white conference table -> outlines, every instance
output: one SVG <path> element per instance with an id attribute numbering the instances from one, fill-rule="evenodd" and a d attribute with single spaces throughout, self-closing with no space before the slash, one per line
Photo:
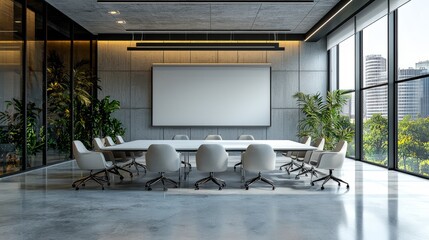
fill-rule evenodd
<path id="1" fill-rule="evenodd" d="M 126 142 L 112 146 L 107 146 L 101 149 L 103 150 L 114 151 L 147 151 L 151 144 L 168 144 L 174 147 L 176 151 L 181 152 L 196 152 L 202 144 L 219 144 L 223 146 L 226 151 L 245 151 L 250 144 L 267 144 L 271 146 L 274 151 L 299 151 L 316 150 L 317 148 L 297 142 L 289 140 L 136 140 L 134 141 Z M 242 169 L 241 174 L 241 180 L 244 181 L 244 172 Z M 181 180 L 181 175 L 179 170 L 179 183 Z M 186 178 L 186 171 L 185 173 L 185 180 Z"/>
<path id="2" fill-rule="evenodd" d="M 203 144 L 218 144 L 223 145 L 226 151 L 245 151 L 250 144 L 267 144 L 271 146 L 274 151 L 299 151 L 314 150 L 317 148 L 290 140 L 136 140 L 112 146 L 105 147 L 101 150 L 118 151 L 147 151 L 147 150 L 151 144 L 168 144 L 174 147 L 176 151 L 183 152 L 193 152 L 197 151 L 199 147 Z"/>

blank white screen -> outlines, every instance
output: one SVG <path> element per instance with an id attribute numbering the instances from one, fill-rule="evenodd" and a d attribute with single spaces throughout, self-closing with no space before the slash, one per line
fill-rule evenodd
<path id="1" fill-rule="evenodd" d="M 269 64 L 153 64 L 152 87 L 152 126 L 270 126 L 271 118 L 271 69 Z"/>

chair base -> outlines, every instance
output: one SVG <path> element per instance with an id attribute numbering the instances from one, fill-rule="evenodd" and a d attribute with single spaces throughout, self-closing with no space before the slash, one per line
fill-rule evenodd
<path id="1" fill-rule="evenodd" d="M 293 169 L 293 165 L 294 166 L 300 167 L 301 165 L 294 160 L 296 159 L 291 159 L 291 161 L 287 163 L 280 166 L 279 169 L 280 170 L 282 170 L 283 167 L 287 172 L 289 176 L 290 175 L 291 169 Z M 293 171 L 295 170 L 292 170 Z"/>
<path id="2" fill-rule="evenodd" d="M 273 182 L 273 181 L 270 180 L 261 176 L 261 172 L 259 172 L 257 177 L 251 179 L 247 181 L 246 181 L 244 185 L 246 190 L 248 190 L 250 185 L 256 182 L 257 181 L 261 181 L 266 183 L 272 186 L 272 190 L 275 190 L 275 186 Z"/>
<path id="3" fill-rule="evenodd" d="M 139 171 L 138 167 L 142 167 L 143 168 L 145 173 L 146 173 L 147 169 L 145 165 L 140 163 L 135 160 L 135 158 L 133 158 L 131 162 L 127 164 L 123 165 L 123 167 L 127 167 L 131 168 L 129 167 L 134 166 L 137 172 L 137 175 L 139 175 Z"/>
<path id="4" fill-rule="evenodd" d="M 116 165 L 112 165 L 114 166 L 110 169 L 108 171 L 114 174 L 119 176 L 121 181 L 122 180 L 124 179 L 123 175 L 118 171 L 121 170 L 129 173 L 131 178 L 133 177 L 133 176 L 132 172 L 126 169 L 125 169 L 122 167 Z"/>
<path id="5" fill-rule="evenodd" d="M 324 190 L 324 184 L 328 182 L 328 181 L 332 179 L 338 183 L 338 186 L 342 185 L 340 184 L 341 182 L 346 184 L 347 189 L 349 188 L 349 184 L 341 179 L 338 178 L 333 176 L 332 174 L 333 170 L 331 168 L 329 171 L 329 174 L 326 176 L 318 179 L 311 182 L 311 185 L 314 186 L 314 183 L 320 181 L 324 180 L 323 184 L 322 182 L 321 190 Z"/>
<path id="6" fill-rule="evenodd" d="M 166 184 L 166 182 L 173 184 L 176 189 L 178 187 L 178 183 L 175 181 L 171 179 L 164 176 L 164 172 L 160 172 L 160 176 L 151 180 L 147 181 L 146 185 L 145 183 L 145 188 L 149 191 L 153 190 L 152 189 L 151 186 L 159 182 L 161 182 L 163 186 L 164 191 L 168 190 L 167 189 Z"/>
<path id="7" fill-rule="evenodd" d="M 209 177 L 204 178 L 199 180 L 195 183 L 195 190 L 199 190 L 200 185 L 204 184 L 210 181 L 211 181 L 217 185 L 218 185 L 220 191 L 221 190 L 226 186 L 226 185 L 225 181 L 219 178 L 214 177 L 214 173 L 212 172 L 211 171 Z"/>
<path id="8" fill-rule="evenodd" d="M 323 173 L 318 171 L 312 167 L 307 169 L 304 167 L 303 167 L 301 172 L 295 176 L 295 179 L 299 179 L 301 175 L 303 175 L 307 176 L 308 173 L 312 174 L 311 175 L 311 182 L 313 177 L 314 176 L 318 177 L 318 172 L 319 174 L 323 174 Z"/>
<path id="9" fill-rule="evenodd" d="M 85 177 L 81 178 L 77 180 L 72 183 L 72 187 L 76 189 L 74 190 L 79 190 L 80 185 L 81 186 L 85 186 L 85 183 L 91 180 L 97 183 L 101 186 L 102 190 L 104 190 L 104 187 L 103 182 L 106 182 L 108 186 L 110 186 L 110 182 L 109 180 L 108 173 L 107 172 L 112 169 L 105 169 L 107 170 L 102 170 L 95 173 L 91 170 L 89 175 Z M 98 174 L 103 173 L 104 171 L 104 175 L 103 177 L 97 176 Z"/>

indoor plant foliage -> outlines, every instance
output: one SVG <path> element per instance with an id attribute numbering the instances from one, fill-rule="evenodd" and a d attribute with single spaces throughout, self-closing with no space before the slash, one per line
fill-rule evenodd
<path id="1" fill-rule="evenodd" d="M 70 142 L 75 139 L 81 140 L 87 147 L 91 146 L 93 136 L 104 136 L 107 134 L 115 135 L 124 133 L 121 122 L 110 115 L 120 107 L 119 101 L 114 100 L 110 101 L 109 97 L 99 101 L 90 94 L 94 91 L 94 84 L 99 80 L 91 73 L 89 61 L 84 60 L 75 64 L 73 68 L 73 76 L 74 86 L 73 90 L 74 120 L 74 137 L 70 136 L 71 111 L 70 78 L 69 74 L 66 70 L 62 58 L 54 51 L 49 53 L 47 70 L 48 74 L 48 146 L 65 153 L 69 151 Z"/>
<path id="2" fill-rule="evenodd" d="M 0 112 L 0 123 L 6 124 L 6 130 L 4 135 L 2 141 L 7 142 L 13 144 L 16 150 L 17 155 L 22 156 L 22 144 L 24 141 L 25 136 L 23 127 L 25 123 L 23 114 L 24 110 L 24 105 L 22 101 L 14 98 L 10 101 L 6 101 L 6 109 L 4 112 Z M 36 107 L 36 104 L 32 102 L 27 102 L 27 117 L 26 119 L 27 123 L 26 135 L 27 139 L 26 143 L 27 151 L 28 156 L 35 156 L 39 152 L 43 150 L 45 139 L 44 132 L 44 128 L 39 126 L 39 116 L 41 112 L 41 108 Z"/>
<path id="3" fill-rule="evenodd" d="M 324 147 L 327 149 L 333 149 L 336 144 L 339 140 L 351 141 L 354 135 L 354 130 L 349 118 L 341 114 L 342 107 L 345 105 L 348 99 L 344 91 L 336 90 L 328 93 L 325 101 L 320 93 L 314 94 L 305 94 L 301 92 L 296 93 L 293 97 L 297 99 L 298 105 L 305 116 L 298 123 L 299 130 L 298 137 L 306 136 L 310 136 L 314 139 L 324 137 L 326 142 Z"/>

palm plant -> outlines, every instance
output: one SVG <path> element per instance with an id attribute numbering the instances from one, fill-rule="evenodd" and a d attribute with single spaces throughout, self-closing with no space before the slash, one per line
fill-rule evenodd
<path id="1" fill-rule="evenodd" d="M 24 105 L 23 101 L 14 98 L 10 101 L 6 101 L 6 109 L 4 112 L 0 112 L 0 123 L 5 123 L 7 126 L 5 137 L 7 138 L 6 141 L 12 143 L 15 147 L 18 155 L 21 155 L 23 151 L 22 144 L 25 138 L 23 125 L 25 125 L 24 112 Z M 41 109 L 37 107 L 35 103 L 29 102 L 27 105 L 27 119 L 26 117 L 27 125 L 26 135 L 27 141 L 26 140 L 27 147 L 27 154 L 30 156 L 35 156 L 39 152 L 43 150 L 44 143 L 45 139 L 43 127 L 38 128 L 39 116 L 40 112 L 41 114 Z"/>
<path id="2" fill-rule="evenodd" d="M 327 93 L 326 101 L 324 101 L 322 96 L 318 93 L 313 95 L 307 94 L 300 92 L 296 93 L 293 97 L 297 99 L 300 108 L 304 116 L 299 122 L 298 126 L 299 128 L 298 137 L 306 136 L 310 136 L 314 139 L 323 137 L 326 140 L 325 145 L 327 149 L 332 149 L 340 139 L 350 142 L 354 134 L 354 130 L 351 125 L 350 120 L 347 116 L 341 115 L 342 108 L 346 103 L 348 99 L 344 91 L 337 90 Z"/>

